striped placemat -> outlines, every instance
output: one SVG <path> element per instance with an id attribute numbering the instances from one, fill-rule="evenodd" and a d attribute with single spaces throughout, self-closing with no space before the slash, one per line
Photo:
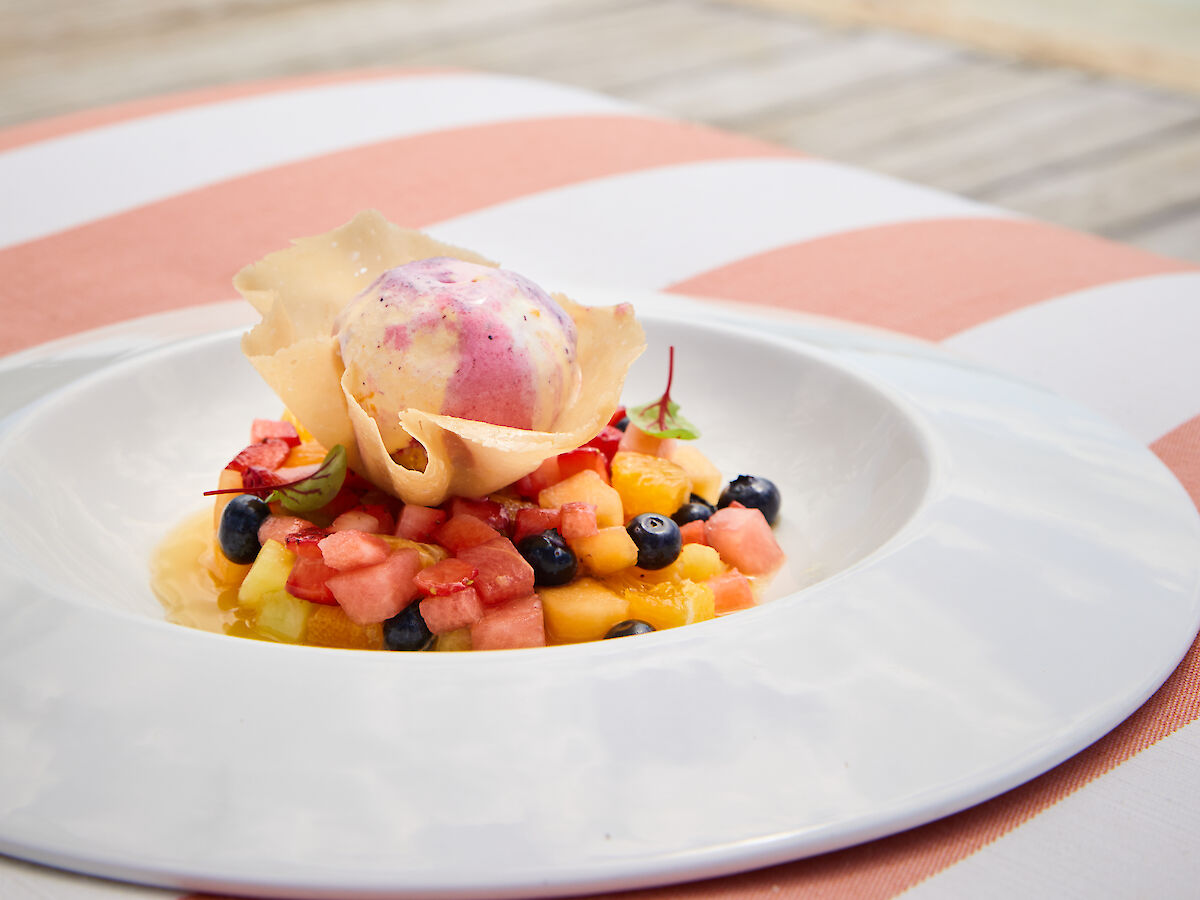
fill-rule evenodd
<path id="1" fill-rule="evenodd" d="M 609 98 L 539 81 L 461 71 L 424 69 L 362 72 L 238 86 L 145 101 L 18 127 L 0 134 L 0 280 L 5 321 L 0 354 L 144 314 L 231 299 L 231 273 L 292 237 L 322 232 L 373 206 L 395 222 L 480 251 L 543 284 L 578 283 L 669 291 L 833 316 L 934 340 L 1090 405 L 1152 447 L 1200 503 L 1200 271 L 1196 267 L 821 159 L 661 116 Z M 1122 838 L 1129 780 L 1144 779 L 1165 795 L 1176 773 L 1200 774 L 1200 738 L 1187 726 L 1200 716 L 1200 660 L 1194 647 L 1170 680 L 1141 710 L 1103 740 L 1039 779 L 980 806 L 912 831 L 826 856 L 736 876 L 647 892 L 660 896 L 757 898 L 793 892 L 815 897 L 886 898 L 913 888 L 913 896 L 1009 896 L 1035 872 L 1046 874 L 1029 896 L 1115 896 L 1114 852 L 1132 843 L 1152 853 L 1200 826 L 1199 777 L 1173 801 L 1145 810 L 1136 836 Z M 172 897 L 176 894 L 71 876 L 15 861 L 0 861 L 0 896 L 23 898 Z M 1161 897 L 1197 874 L 1197 862 L 1176 858 L 1130 883 L 1159 883 Z M 1116 785 L 1101 776 L 1119 767 L 1127 780 Z"/>

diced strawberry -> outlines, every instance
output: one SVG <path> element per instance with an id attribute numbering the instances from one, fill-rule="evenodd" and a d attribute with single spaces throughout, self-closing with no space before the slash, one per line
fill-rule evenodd
<path id="1" fill-rule="evenodd" d="M 440 561 L 424 569 L 415 576 L 415 583 L 422 593 L 433 596 L 441 596 L 470 588 L 478 574 L 476 568 L 463 560 L 452 557 Z"/>
<path id="2" fill-rule="evenodd" d="M 531 566 L 517 551 L 514 545 L 506 538 L 498 537 L 489 542 L 465 548 L 457 553 L 458 558 L 475 567 L 478 573 L 474 585 L 484 603 L 493 606 L 532 593 L 534 586 L 534 572 Z"/>
<path id="3" fill-rule="evenodd" d="M 286 516 L 269 515 L 259 527 L 258 536 L 260 543 L 264 543 L 268 540 L 274 540 L 285 544 L 290 537 L 312 527 L 310 521 L 294 516 Z"/>
<path id="4" fill-rule="evenodd" d="M 562 479 L 559 471 L 558 458 L 552 457 L 543 461 L 536 470 L 515 482 L 512 488 L 522 497 L 535 500 L 541 491 Z"/>
<path id="5" fill-rule="evenodd" d="M 561 521 L 560 511 L 558 507 L 545 509 L 538 507 L 530 507 L 517 510 L 512 540 L 514 545 L 524 538 L 533 534 L 539 534 L 546 530 L 559 528 Z"/>
<path id="6" fill-rule="evenodd" d="M 433 536 L 435 541 L 455 555 L 460 555 L 460 551 L 466 548 L 486 543 L 502 536 L 498 532 L 476 517 L 463 514 L 452 517 L 436 529 Z"/>
<path id="7" fill-rule="evenodd" d="M 617 451 L 624 432 L 611 425 L 606 425 L 598 435 L 584 445 L 585 447 L 598 449 L 603 454 L 610 465 L 612 458 Z"/>
<path id="8" fill-rule="evenodd" d="M 398 517 L 397 524 L 394 532 L 396 536 L 420 542 L 427 542 L 439 526 L 446 521 L 448 517 L 446 512 L 440 509 L 409 504 L 404 506 Z"/>
<path id="9" fill-rule="evenodd" d="M 715 512 L 705 523 L 706 542 L 717 551 L 726 563 L 748 575 L 770 574 L 782 565 L 785 556 L 761 510 L 731 505 Z"/>
<path id="10" fill-rule="evenodd" d="M 256 466 L 251 466 L 242 471 L 243 488 L 247 493 L 266 492 L 278 485 L 285 483 L 286 479 L 281 477 L 273 470 Z"/>
<path id="11" fill-rule="evenodd" d="M 627 412 L 626 408 L 623 406 L 618 406 L 616 410 L 610 418 L 607 426 L 616 427 L 621 420 L 626 416 Z"/>
<path id="12" fill-rule="evenodd" d="M 704 520 L 695 520 L 680 526 L 681 539 L 683 544 L 696 543 L 703 544 L 707 544 L 705 525 Z"/>
<path id="13" fill-rule="evenodd" d="M 384 529 L 380 517 L 360 507 L 343 512 L 334 519 L 330 526 L 330 530 L 334 532 L 349 531 L 358 531 L 372 534 L 391 533 L 391 529 Z"/>
<path id="14" fill-rule="evenodd" d="M 715 613 L 719 615 L 738 610 L 749 608 L 756 605 L 750 582 L 743 574 L 735 569 L 709 579 L 705 582 L 714 591 Z"/>
<path id="15" fill-rule="evenodd" d="M 450 500 L 448 511 L 451 518 L 458 515 L 471 515 L 481 520 L 500 533 L 506 532 L 511 524 L 507 511 L 499 502 L 485 498 L 477 499 L 455 497 Z"/>
<path id="16" fill-rule="evenodd" d="M 269 470 L 273 470 L 281 466 L 288 455 L 290 448 L 286 442 L 278 438 L 269 438 L 265 440 L 249 445 L 240 452 L 229 462 L 225 468 L 243 472 L 252 467 Z"/>
<path id="17" fill-rule="evenodd" d="M 597 507 L 593 504 L 578 502 L 567 502 L 561 508 L 561 526 L 559 530 L 563 538 L 569 542 L 581 538 L 588 537 L 597 533 Z"/>
<path id="18" fill-rule="evenodd" d="M 448 594 L 429 596 L 420 601 L 420 613 L 430 631 L 436 636 L 471 625 L 483 617 L 484 607 L 476 591 L 471 587 Z"/>
<path id="19" fill-rule="evenodd" d="M 564 480 L 582 471 L 589 469 L 597 472 L 606 484 L 610 482 L 609 463 L 603 452 L 596 448 L 585 446 L 560 454 L 558 458 L 560 480 Z"/>
<path id="20" fill-rule="evenodd" d="M 330 577 L 327 583 L 338 603 L 351 620 L 362 625 L 381 622 L 397 614 L 419 595 L 413 578 L 421 568 L 420 556 L 415 549 L 403 548 L 394 551 L 381 563 L 337 574 Z"/>
<path id="21" fill-rule="evenodd" d="M 300 437 L 294 425 L 289 422 L 265 419 L 255 419 L 252 424 L 251 431 L 251 440 L 253 444 L 272 438 L 283 440 L 289 447 L 296 446 L 300 443 Z"/>
<path id="22" fill-rule="evenodd" d="M 542 601 L 534 593 L 508 601 L 503 605 L 487 611 L 482 618 L 471 625 L 472 650 L 495 650 L 546 646 Z"/>
<path id="23" fill-rule="evenodd" d="M 375 534 L 352 530 L 335 530 L 334 533 L 320 540 L 319 547 L 325 563 L 336 570 L 343 571 L 377 564 L 384 561 L 390 554 L 391 549 L 386 542 Z"/>
<path id="24" fill-rule="evenodd" d="M 337 574 L 337 570 L 326 565 L 317 542 L 305 540 L 297 541 L 293 539 L 288 545 L 296 554 L 296 559 L 286 583 L 287 592 L 298 598 L 321 604 L 334 605 L 336 602 L 327 582 L 329 577 Z"/>

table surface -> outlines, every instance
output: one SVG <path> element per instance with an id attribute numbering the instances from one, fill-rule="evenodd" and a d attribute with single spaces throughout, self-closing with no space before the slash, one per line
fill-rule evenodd
<path id="1" fill-rule="evenodd" d="M 907 332 L 1058 391 L 1103 413 L 1153 450 L 1200 502 L 1199 270 L 1161 255 L 1200 262 L 1200 100 L 1066 70 L 999 60 L 912 35 L 830 26 L 757 7 L 693 0 L 652 4 L 553 0 L 305 3 L 276 0 L 149 4 L 142 0 L 79 4 L 10 0 L 0 10 L 0 110 L 9 129 L 0 142 L 0 176 L 19 215 L 0 216 L 0 303 L 8 317 L 0 354 L 123 318 L 227 298 L 229 274 L 249 257 L 342 220 L 347 203 L 374 204 L 503 260 L 592 279 L 604 258 L 627 260 L 620 285 L 769 303 Z M 1200 647 L 1194 647 L 1166 686 L 1132 718 L 1097 745 L 1025 786 L 943 821 L 818 859 L 659 892 L 658 896 L 758 898 L 781 895 L 890 898 L 1195 896 L 1200 796 Z M 301 145 L 290 147 L 254 118 L 258 109 L 285 113 L 291 98 L 336 119 L 330 97 L 427 90 L 460 103 L 450 115 L 424 108 L 411 132 L 392 133 L 389 124 L 339 120 L 352 134 L 328 136 L 287 121 Z M 121 900 L 177 896 L 67 876 L 0 860 L 0 894 L 20 900 Z M 401 75 L 310 75 L 379 64 L 459 66 L 535 77 L 527 80 Z M 609 230 L 586 213 L 638 200 L 646 203 L 641 229 Z M 447 167 L 458 181 L 391 169 L 383 188 L 369 176 L 396 158 Z M 201 146 L 173 167 L 137 139 L 142 133 Z M 508 167 L 492 172 L 473 164 L 476 134 L 494 141 Z M 998 206 L 1154 250 L 1151 254 L 1039 224 Z M 607 98 L 722 127 L 718 132 L 648 118 Z M 893 174 L 990 204 L 877 178 L 853 166 Z M 526 149 L 549 138 L 575 150 L 563 158 L 541 147 L 531 164 Z M 788 153 L 741 136 L 761 137 L 838 163 Z M 686 201 L 722 211 L 701 227 Z M 94 200 L 53 188 L 72 183 L 96 187 Z M 522 229 L 575 216 L 572 229 Z M 92 147 L 127 150 L 130 158 L 98 158 Z M 295 82 L 243 85 L 243 81 L 300 75 Z M 114 111 L 95 106 L 152 97 Z M 560 91 L 555 85 L 579 85 L 601 94 Z"/>
<path id="2" fill-rule="evenodd" d="M 787 3 L 680 0 L 640 3 L 623 0 L 445 0 L 436 4 L 419 0 L 104 0 L 83 4 L 67 0 L 5 0 L 0 9 L 0 125 L 166 92 L 274 76 L 367 66 L 437 64 L 532 76 L 593 89 L 675 115 L 904 178 L 1179 258 L 1200 261 L 1200 97 L 1063 68 L 1025 63 L 902 32 L 832 25 L 786 12 Z"/>

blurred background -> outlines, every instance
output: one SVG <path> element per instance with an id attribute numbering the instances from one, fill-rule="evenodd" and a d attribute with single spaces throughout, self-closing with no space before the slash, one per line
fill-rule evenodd
<path id="1" fill-rule="evenodd" d="M 1169 255 L 1200 262 L 1200 0 L 505 0 L 0 0 L 0 127 L 151 95 L 233 82 L 352 68 L 415 65 L 451 66 L 523 75 L 576 85 L 637 102 L 662 113 L 701 122 L 957 193 Z"/>

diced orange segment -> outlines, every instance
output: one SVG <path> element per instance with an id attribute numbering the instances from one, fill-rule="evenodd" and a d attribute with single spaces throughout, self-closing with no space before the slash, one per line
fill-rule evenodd
<path id="1" fill-rule="evenodd" d="M 713 590 L 706 584 L 672 581 L 626 591 L 624 595 L 629 600 L 629 617 L 643 620 L 660 630 L 689 624 L 715 618 L 715 603 Z"/>
<path id="2" fill-rule="evenodd" d="M 569 545 L 585 570 L 594 575 L 606 575 L 620 571 L 636 564 L 638 553 L 636 545 L 624 527 L 619 524 L 599 529 L 594 535 L 573 539 Z"/>
<path id="3" fill-rule="evenodd" d="M 342 609 L 336 606 L 314 604 L 308 620 L 305 642 L 315 646 L 351 649 L 382 650 L 384 646 L 382 627 L 379 623 L 361 625 L 351 621 Z"/>
<path id="4" fill-rule="evenodd" d="M 315 440 L 303 441 L 291 449 L 283 464 L 284 467 L 294 467 L 322 463 L 327 453 L 326 449 Z"/>
<path id="5" fill-rule="evenodd" d="M 541 597 L 548 639 L 552 642 L 565 643 L 599 640 L 614 625 L 628 617 L 629 600 L 591 578 L 585 577 L 565 586 L 540 588 L 537 594 Z"/>
<path id="6" fill-rule="evenodd" d="M 612 484 L 620 496 L 626 520 L 643 513 L 657 513 L 669 516 L 673 514 L 686 502 L 690 492 L 690 479 L 682 468 L 669 460 L 640 453 L 621 451 L 614 456 L 612 463 Z"/>
<path id="7" fill-rule="evenodd" d="M 666 451 L 667 458 L 682 468 L 687 474 L 691 483 L 691 492 L 698 495 L 711 504 L 716 504 L 724 487 L 724 481 L 720 470 L 697 448 L 689 441 L 677 440 L 671 442 Z"/>
<path id="8" fill-rule="evenodd" d="M 565 504 L 573 502 L 590 504 L 596 507 L 597 523 L 599 528 L 625 524 L 621 497 L 613 487 L 603 481 L 595 471 L 589 469 L 580 472 L 541 491 L 538 496 L 539 507 L 548 508 L 561 507 Z"/>

